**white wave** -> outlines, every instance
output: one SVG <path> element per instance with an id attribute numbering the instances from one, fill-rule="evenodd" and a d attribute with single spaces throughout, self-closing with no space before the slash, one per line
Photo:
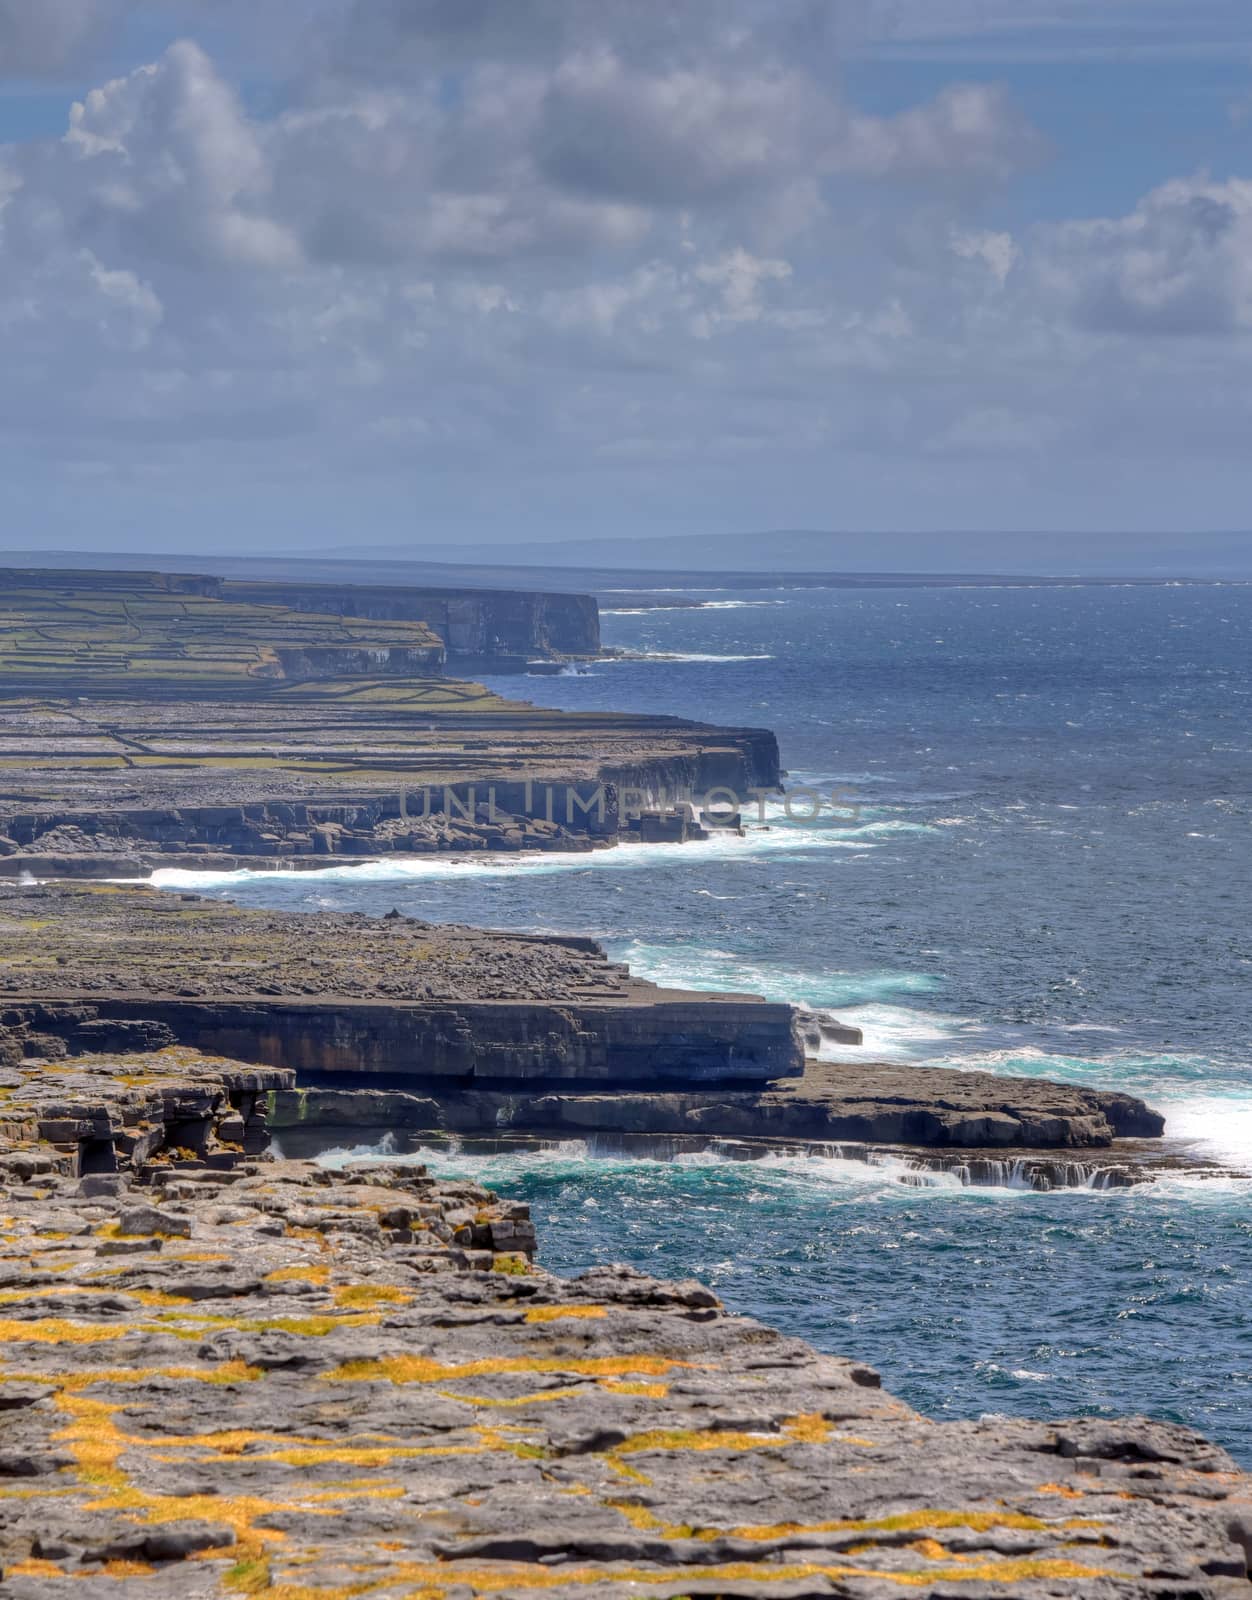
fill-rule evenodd
<path id="1" fill-rule="evenodd" d="M 748 654 L 723 654 L 692 652 L 634 651 L 606 659 L 614 662 L 653 661 L 673 664 L 708 663 L 713 664 L 773 660 L 773 655 L 768 653 Z"/>
<path id="2" fill-rule="evenodd" d="M 636 939 L 613 945 L 613 956 L 627 962 L 635 974 L 667 987 L 758 993 L 811 1010 L 838 1009 L 841 1020 L 861 1025 L 854 1013 L 870 1009 L 870 1003 L 908 994 L 932 992 L 940 981 L 927 974 L 873 970 L 864 972 L 795 968 L 794 963 L 756 959 L 739 953 L 695 944 L 658 944 Z"/>
<path id="3" fill-rule="evenodd" d="M 865 1004 L 840 1004 L 840 1020 L 861 1030 L 863 1038 L 860 1047 L 831 1041 L 824 1044 L 820 1054 L 822 1059 L 854 1062 L 860 1060 L 912 1062 L 933 1057 L 935 1053 L 950 1047 L 962 1032 L 976 1026 L 970 1019 L 895 1005 L 876 1002 Z"/>
<path id="4" fill-rule="evenodd" d="M 864 851 L 875 848 L 874 839 L 893 832 L 928 832 L 914 824 L 869 824 L 862 827 L 842 827 L 836 818 L 810 826 L 782 821 L 762 826 L 747 825 L 743 836 L 724 830 L 714 830 L 708 839 L 680 845 L 623 843 L 615 847 L 585 852 L 482 852 L 365 858 L 324 867 L 258 869 L 243 867 L 215 872 L 188 868 L 157 868 L 147 880 L 155 887 L 172 890 L 235 884 L 265 879 L 394 882 L 437 879 L 512 877 L 576 872 L 637 871 L 659 866 L 696 867 L 715 861 L 748 861 L 758 856 L 827 850 Z"/>
<path id="5" fill-rule="evenodd" d="M 422 1165 L 438 1177 L 469 1180 L 500 1190 L 529 1179 L 549 1183 L 628 1180 L 635 1174 L 671 1172 L 676 1193 L 685 1191 L 703 1173 L 715 1173 L 720 1183 L 739 1182 L 743 1190 L 736 1198 L 722 1190 L 723 1203 L 734 1199 L 749 1205 L 772 1198 L 894 1202 L 1025 1203 L 1039 1196 L 1011 1158 L 1001 1163 L 1003 1182 L 970 1184 L 960 1169 L 933 1168 L 890 1151 L 870 1152 L 869 1159 L 841 1154 L 838 1146 L 786 1153 L 759 1148 L 748 1156 L 741 1141 L 730 1141 L 734 1151 L 718 1147 L 674 1154 L 641 1154 L 624 1151 L 618 1141 L 591 1138 L 552 1140 L 521 1147 L 478 1149 L 451 1141 L 396 1155 L 387 1138 L 378 1143 L 336 1147 L 315 1159 L 334 1171 L 350 1164 Z M 1103 1200 L 1134 1192 L 1101 1188 L 1093 1170 L 1092 1182 L 1049 1193 Z M 590 1208 L 602 1204 L 593 1194 L 581 1202 Z"/>
<path id="6" fill-rule="evenodd" d="M 1252 1172 L 1252 1085 L 1245 1095 L 1205 1095 L 1176 1099 L 1158 1097 L 1155 1103 L 1166 1116 L 1166 1136 L 1183 1140 L 1193 1147 L 1196 1155 L 1246 1173 Z"/>

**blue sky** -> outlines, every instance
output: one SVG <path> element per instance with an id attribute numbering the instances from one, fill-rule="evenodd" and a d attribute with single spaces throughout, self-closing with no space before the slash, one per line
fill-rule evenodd
<path id="1" fill-rule="evenodd" d="M 689 534 L 774 527 L 1002 530 L 1009 563 L 1018 530 L 1243 529 L 1252 488 L 1252 7 L 1223 0 L 716 0 L 444 0 L 0 0 L 0 449 L 7 547 L 280 549 Z"/>

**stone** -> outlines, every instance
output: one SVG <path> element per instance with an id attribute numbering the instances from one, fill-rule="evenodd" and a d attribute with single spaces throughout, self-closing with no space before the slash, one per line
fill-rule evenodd
<path id="1" fill-rule="evenodd" d="M 190 1237 L 192 1229 L 190 1218 L 148 1206 L 130 1206 L 119 1213 L 118 1228 L 121 1235 L 154 1235 L 174 1237 Z"/>
<path id="2" fill-rule="evenodd" d="M 0 1266 L 27 1267 L 57 1220 L 64 1270 L 43 1274 L 38 1299 L 5 1307 L 0 1474 L 21 1491 L 0 1496 L 0 1559 L 13 1600 L 153 1594 L 224 1600 L 235 1594 L 423 1596 L 435 1600 L 555 1593 L 565 1600 L 851 1597 L 1005 1595 L 1017 1600 L 1232 1600 L 1248 1591 L 1252 1485 L 1221 1450 L 1178 1424 L 1123 1420 L 929 1422 L 881 1388 L 876 1372 L 729 1313 L 702 1283 L 665 1283 L 612 1263 L 567 1280 L 551 1276 L 525 1251 L 443 1243 L 458 1229 L 514 1241 L 531 1222 L 526 1207 L 467 1183 L 437 1181 L 417 1165 L 366 1164 L 332 1172 L 303 1161 L 267 1160 L 218 1171 L 149 1168 L 186 1208 L 194 1239 L 121 1259 L 100 1288 L 103 1206 L 70 1178 L 49 1178 L 47 1191 L 5 1190 Z M 406 1218 L 422 1245 L 394 1241 L 379 1217 Z"/>

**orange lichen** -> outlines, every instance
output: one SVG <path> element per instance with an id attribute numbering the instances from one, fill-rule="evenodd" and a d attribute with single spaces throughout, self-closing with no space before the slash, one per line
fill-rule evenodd
<path id="1" fill-rule="evenodd" d="M 522 1373 L 560 1372 L 600 1377 L 626 1376 L 631 1374 L 662 1375 L 679 1368 L 693 1369 L 697 1364 L 666 1357 L 642 1355 L 611 1357 L 578 1358 L 574 1357 L 486 1358 L 462 1364 L 444 1364 L 425 1357 L 406 1355 L 385 1358 L 352 1360 L 322 1375 L 323 1381 L 389 1381 L 396 1384 L 454 1381 L 477 1376 Z"/>
<path id="2" fill-rule="evenodd" d="M 329 1280 L 330 1270 L 326 1265 L 294 1265 L 275 1270 L 266 1275 L 263 1281 L 267 1283 L 296 1282 L 305 1282 L 315 1285 L 323 1285 Z"/>
<path id="3" fill-rule="evenodd" d="M 331 1293 L 335 1302 L 339 1306 L 364 1308 L 392 1304 L 404 1305 L 412 1303 L 413 1295 L 395 1286 L 363 1283 L 336 1287 Z"/>
<path id="4" fill-rule="evenodd" d="M 564 1319 L 580 1319 L 595 1320 L 602 1319 L 608 1314 L 603 1306 L 587 1305 L 589 1306 L 548 1306 L 531 1308 L 525 1314 L 525 1322 L 530 1323 L 546 1323 Z"/>
<path id="5" fill-rule="evenodd" d="M 0 1319 L 0 1341 L 15 1344 L 25 1343 L 82 1344 L 118 1340 L 140 1330 L 136 1325 L 121 1324 L 98 1325 L 59 1319 L 26 1320 Z"/>
<path id="6" fill-rule="evenodd" d="M 945 1510 L 926 1508 L 875 1519 L 842 1519 L 810 1524 L 792 1523 L 702 1529 L 695 1537 L 710 1541 L 729 1536 L 741 1540 L 764 1542 L 783 1541 L 795 1535 L 830 1533 L 926 1532 L 940 1529 L 959 1528 L 982 1532 L 1004 1529 L 1040 1532 L 1059 1527 L 1066 1530 L 1099 1526 L 1098 1522 L 1088 1519 L 1071 1519 L 1059 1524 L 1051 1524 L 1039 1518 L 1022 1513 L 980 1510 Z"/>
<path id="7" fill-rule="evenodd" d="M 582 1392 L 578 1387 L 564 1386 L 528 1393 L 517 1397 L 499 1398 L 459 1394 L 449 1390 L 438 1391 L 442 1397 L 476 1407 L 503 1408 L 522 1408 L 533 1404 L 573 1397 Z"/>
<path id="8" fill-rule="evenodd" d="M 263 1591 L 272 1600 L 352 1600 L 384 1586 L 393 1591 L 397 1585 L 421 1586 L 403 1591 L 422 1600 L 441 1600 L 451 1591 L 488 1595 L 614 1584 L 672 1588 L 677 1583 L 760 1582 L 763 1572 L 758 1563 L 733 1563 L 691 1568 L 638 1568 L 613 1565 L 545 1567 L 502 1563 L 480 1568 L 419 1563 L 398 1563 L 378 1568 L 376 1580 L 356 1581 L 332 1588 L 279 1581 Z M 925 1588 L 938 1582 L 1012 1584 L 1035 1579 L 1043 1581 L 1087 1581 L 1127 1575 L 1055 1559 L 1010 1559 L 942 1568 L 886 1570 L 856 1565 L 811 1563 L 770 1566 L 767 1573 L 771 1584 L 797 1583 L 817 1577 L 829 1579 L 871 1579 L 904 1587 Z"/>

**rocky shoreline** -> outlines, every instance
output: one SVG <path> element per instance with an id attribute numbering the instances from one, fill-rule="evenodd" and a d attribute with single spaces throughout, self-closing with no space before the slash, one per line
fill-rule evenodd
<path id="1" fill-rule="evenodd" d="M 710 727 L 676 717 L 546 710 L 444 674 L 447 657 L 494 672 L 537 664 L 555 670 L 568 654 L 599 650 L 598 611 L 591 595 L 244 582 L 187 574 L 0 569 L 0 876 L 143 876 L 162 864 L 222 867 L 327 864 L 446 851 L 591 849 L 626 839 L 677 843 L 700 832 L 688 815 L 664 815 L 680 796 L 719 791 L 724 799 L 777 790 L 781 775 L 776 739 L 767 729 Z"/>
<path id="2" fill-rule="evenodd" d="M 110 1062 L 63 1060 L 6 1068 L 0 1240 L 0 1581 L 11 1600 L 100 1595 L 272 1596 L 272 1600 L 460 1600 L 537 1593 L 578 1600 L 705 1595 L 783 1600 L 899 1594 L 1214 1600 L 1247 1592 L 1252 1549 L 1252 1486 L 1224 1453 L 1185 1428 L 1142 1420 L 930 1422 L 891 1397 L 864 1363 L 825 1355 L 725 1309 L 702 1284 L 661 1282 L 609 1265 L 565 1281 L 543 1271 L 528 1210 L 471 1185 L 435 1182 L 421 1168 L 324 1168 L 246 1154 L 212 1132 L 198 1154 L 181 1145 L 190 1104 L 218 1131 L 237 1131 L 216 1108 L 260 1086 L 251 1070 L 212 1060 L 122 1054 Z M 59 1136 L 74 1113 L 98 1128 L 102 1093 L 122 1118 L 144 1112 L 148 1140 L 119 1155 L 118 1169 L 78 1176 Z"/>
<path id="3" fill-rule="evenodd" d="M 177 1044 L 300 1073 L 300 1117 L 442 1133 L 633 1134 L 858 1142 L 969 1150 L 1109 1148 L 1117 1139 L 1159 1137 L 1164 1119 L 1133 1096 L 1036 1080 L 876 1063 L 841 1065 L 805 1056 L 822 1028 L 789 1007 L 749 995 L 673 992 L 634 978 L 590 939 L 497 933 L 388 916 L 243 910 L 229 902 L 124 885 L 0 885 L 0 1017 L 22 1049 L 76 1051 L 130 1036 L 152 1046 Z"/>
<path id="4" fill-rule="evenodd" d="M 682 792 L 773 790 L 781 777 L 773 734 L 663 718 L 545 712 L 441 675 L 447 651 L 502 666 L 520 644 L 550 658 L 594 633 L 594 602 L 578 597 L 352 590 L 141 575 L 28 574 L 0 653 L 0 925 L 0 1592 L 14 1600 L 270 1595 L 273 1600 L 466 1600 L 495 1595 L 876 1599 L 891 1593 L 1209 1600 L 1248 1593 L 1252 1489 L 1227 1456 L 1185 1428 L 1145 1421 L 931 1423 L 882 1391 L 876 1373 L 728 1313 L 700 1283 L 666 1284 L 608 1264 L 568 1282 L 543 1270 L 528 1210 L 470 1184 L 437 1182 L 416 1164 L 327 1167 L 274 1157 L 270 1128 L 313 1153 L 336 1127 L 406 1138 L 644 1140 L 818 1150 L 891 1166 L 900 1179 L 1119 1187 L 1137 1180 L 1127 1141 L 1159 1138 L 1162 1118 L 1135 1098 L 1062 1084 L 815 1058 L 850 1030 L 756 996 L 666 991 L 634 978 L 588 939 L 505 934 L 387 917 L 245 911 L 219 900 L 88 879 L 144 876 L 156 867 L 322 866 L 437 851 L 582 849 L 693 837 L 695 823 L 658 805 Z"/>

